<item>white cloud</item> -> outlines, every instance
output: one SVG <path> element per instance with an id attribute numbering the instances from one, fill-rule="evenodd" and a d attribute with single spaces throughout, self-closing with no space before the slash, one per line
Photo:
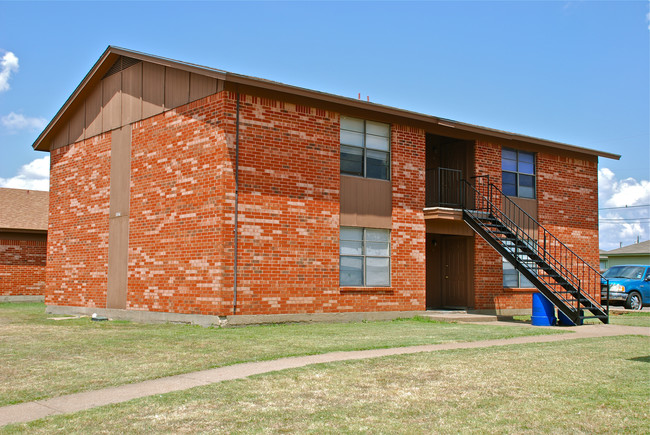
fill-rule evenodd
<path id="1" fill-rule="evenodd" d="M 6 52 L 0 59 L 0 92 L 6 91 L 10 88 L 9 83 L 9 79 L 12 73 L 18 71 L 19 65 L 18 58 L 11 52 Z"/>
<path id="2" fill-rule="evenodd" d="M 629 245 L 636 242 L 638 237 L 641 241 L 650 239 L 650 189 L 650 181 L 646 180 L 637 181 L 634 177 L 619 180 L 609 168 L 603 168 L 598 171 L 599 178 L 598 182 L 599 188 L 599 218 L 600 248 L 607 250 Z"/>
<path id="3" fill-rule="evenodd" d="M 7 115 L 0 118 L 2 125 L 10 130 L 14 131 L 26 129 L 41 130 L 47 125 L 47 121 L 45 118 L 31 117 L 26 117 L 23 115 L 12 112 Z"/>
<path id="4" fill-rule="evenodd" d="M 24 189 L 48 191 L 49 189 L 49 179 L 50 157 L 51 156 L 47 155 L 42 158 L 36 159 L 29 163 L 22 166 L 17 175 L 11 178 L 0 178 L 0 187 Z"/>

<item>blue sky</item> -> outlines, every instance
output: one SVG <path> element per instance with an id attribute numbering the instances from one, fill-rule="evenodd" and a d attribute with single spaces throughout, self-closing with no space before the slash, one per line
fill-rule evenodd
<path id="1" fill-rule="evenodd" d="M 3 186 L 40 188 L 47 185 L 45 154 L 31 151 L 31 144 L 109 44 L 149 53 L 346 96 L 369 96 L 371 101 L 461 121 L 620 154 L 622 160 L 599 159 L 601 215 L 601 248 L 609 249 L 650 238 L 650 205 L 650 184 L 650 128 L 649 3 L 645 1 L 429 2 L 0 2 L 0 182 Z"/>

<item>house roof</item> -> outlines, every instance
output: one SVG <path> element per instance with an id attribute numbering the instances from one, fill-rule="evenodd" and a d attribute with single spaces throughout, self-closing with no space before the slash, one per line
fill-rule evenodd
<path id="1" fill-rule="evenodd" d="M 76 101 L 85 97 L 93 86 L 98 83 L 120 57 L 125 56 L 135 59 L 203 75 L 236 85 L 248 86 L 336 104 L 343 106 L 405 118 L 421 123 L 443 127 L 457 131 L 544 146 L 591 155 L 620 160 L 620 155 L 572 145 L 460 122 L 388 106 L 294 86 L 278 82 L 255 77 L 237 74 L 222 70 L 155 56 L 110 45 L 33 144 L 33 149 L 47 151 L 52 137 L 56 133 L 58 125 L 68 110 L 75 105 Z"/>
<path id="2" fill-rule="evenodd" d="M 12 232 L 23 231 L 33 232 L 34 231 L 47 231 L 48 221 L 49 192 L 44 191 L 28 190 L 5 188 L 0 188 L 0 202 L 3 206 L 0 209 L 0 231 L 8 231 Z"/>
<path id="3" fill-rule="evenodd" d="M 636 255 L 650 255 L 650 240 L 626 246 L 612 250 L 603 252 L 605 255 L 610 256 Z"/>

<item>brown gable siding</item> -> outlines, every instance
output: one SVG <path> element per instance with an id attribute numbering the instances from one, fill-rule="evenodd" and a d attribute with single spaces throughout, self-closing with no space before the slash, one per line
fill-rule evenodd
<path id="1" fill-rule="evenodd" d="M 54 149 L 113 130 L 162 112 L 162 111 L 172 109 L 215 93 L 218 88 L 217 79 L 198 75 L 185 71 L 146 62 L 138 62 L 125 69 L 106 76 L 93 88 L 88 90 L 86 98 L 76 102 L 77 108 L 69 113 L 59 124 L 53 136 L 50 149 Z"/>

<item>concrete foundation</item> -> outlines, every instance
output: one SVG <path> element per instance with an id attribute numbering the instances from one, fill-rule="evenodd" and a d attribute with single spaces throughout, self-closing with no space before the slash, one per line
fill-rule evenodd
<path id="1" fill-rule="evenodd" d="M 225 317 L 205 315 L 199 315 L 159 312 L 140 311 L 134 310 L 112 309 L 87 307 L 55 306 L 51 305 L 46 307 L 46 312 L 50 314 L 61 315 L 83 315 L 90 316 L 95 313 L 99 316 L 107 317 L 112 320 L 125 320 L 142 323 L 173 323 L 194 324 L 204 326 L 217 326 L 215 327 L 225 326 L 226 322 Z"/>
<path id="2" fill-rule="evenodd" d="M 46 313 L 60 315 L 84 315 L 91 316 L 94 312 L 99 316 L 105 316 L 112 320 L 126 320 L 143 323 L 180 323 L 219 327 L 287 323 L 345 322 L 391 320 L 399 318 L 409 318 L 427 313 L 423 311 L 360 312 L 340 313 L 314 313 L 267 315 L 236 315 L 226 316 L 200 315 L 130 310 L 83 307 L 61 306 L 50 305 L 46 307 Z"/>
<path id="3" fill-rule="evenodd" d="M 249 315 L 227 316 L 227 323 L 229 326 L 263 324 L 292 323 L 314 323 L 318 322 L 341 323 L 347 322 L 370 321 L 391 320 L 399 318 L 409 318 L 420 315 L 424 315 L 426 311 L 390 311 L 388 312 L 357 312 L 335 313 L 316 313 L 294 314 L 264 315 Z"/>
<path id="4" fill-rule="evenodd" d="M 20 295 L 8 296 L 0 296 L 0 302 L 44 302 L 44 296 L 40 295 Z"/>

